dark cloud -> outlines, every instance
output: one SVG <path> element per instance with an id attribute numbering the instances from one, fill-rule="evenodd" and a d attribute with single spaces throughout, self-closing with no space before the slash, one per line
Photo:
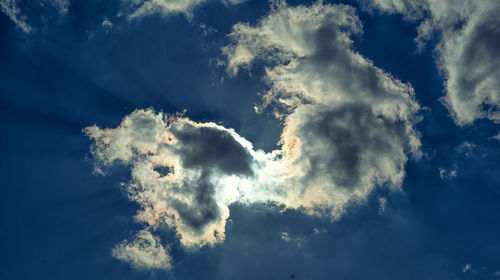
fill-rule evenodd
<path id="1" fill-rule="evenodd" d="M 222 131 L 214 127 L 196 127 L 188 123 L 183 123 L 179 125 L 173 125 L 170 131 L 177 140 L 183 143 L 176 152 L 182 159 L 183 164 L 185 168 L 200 168 L 210 170 L 216 169 L 221 172 L 228 174 L 252 175 L 252 171 L 251 166 L 252 158 L 248 151 L 238 143 L 230 133 L 226 131 Z"/>
<path id="2" fill-rule="evenodd" d="M 380 166 L 380 161 L 388 157 L 397 157 L 400 152 L 397 147 L 406 147 L 405 131 L 401 124 L 373 114 L 368 106 L 361 104 L 353 104 L 337 108 L 324 107 L 307 116 L 302 124 L 297 129 L 297 137 L 301 139 L 312 139 L 302 144 L 301 153 L 305 155 L 303 159 L 309 161 L 310 165 L 304 180 L 308 181 L 317 176 L 324 176 L 324 173 L 331 175 L 331 181 L 341 188 L 353 189 L 360 186 L 360 181 L 364 174 L 370 168 Z M 389 140 L 387 135 L 394 136 Z"/>
<path id="3" fill-rule="evenodd" d="M 208 172 L 203 172 L 201 176 L 194 182 L 190 182 L 181 187 L 182 191 L 189 196 L 193 196 L 193 199 L 187 203 L 177 200 L 172 200 L 172 207 L 177 210 L 180 219 L 194 231 L 198 233 L 202 232 L 205 226 L 210 223 L 217 222 L 220 220 L 220 210 L 214 197 L 215 193 L 215 187 L 209 180 Z"/>

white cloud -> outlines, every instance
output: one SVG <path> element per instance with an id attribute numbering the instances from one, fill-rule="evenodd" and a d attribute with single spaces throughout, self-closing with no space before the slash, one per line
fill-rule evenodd
<path id="1" fill-rule="evenodd" d="M 457 176 L 457 172 L 456 165 L 453 169 L 449 169 L 441 168 L 443 167 L 438 168 L 439 174 L 441 179 L 446 180 L 450 180 L 456 177 Z"/>
<path id="2" fill-rule="evenodd" d="M 490 138 L 497 141 L 500 141 L 500 133 L 496 135 L 492 137 Z"/>
<path id="3" fill-rule="evenodd" d="M 32 27 L 28 22 L 28 16 L 24 15 L 18 5 L 18 0 L 0 0 L 0 10 L 12 20 L 23 32 L 28 34 L 34 31 Z M 35 1 L 26 3 L 26 6 L 35 5 L 39 5 L 39 7 L 44 7 L 46 2 L 52 7 L 50 8 L 56 9 L 60 16 L 67 14 L 70 4 L 70 0 L 44 0 L 37 2 Z M 39 9 L 42 11 L 41 13 L 43 14 L 43 9 Z"/>
<path id="4" fill-rule="evenodd" d="M 171 269 L 171 258 L 166 248 L 162 245 L 160 240 L 158 237 L 154 236 L 147 230 L 142 230 L 136 234 L 134 239 L 132 242 L 124 241 L 115 247 L 112 252 L 113 256 L 119 259 L 130 263 L 138 268 L 145 269 Z"/>
<path id="5" fill-rule="evenodd" d="M 473 123 L 477 119 L 486 118 L 496 122 L 500 122 L 500 82 L 498 78 L 500 74 L 500 26 L 500 2 L 496 0 L 485 0 L 481 1 L 469 0 L 458 1 L 444 0 L 370 0 L 371 7 L 390 13 L 402 13 L 411 19 L 422 18 L 423 20 L 419 27 L 419 35 L 417 39 L 421 44 L 433 34 L 439 33 L 441 40 L 437 48 L 439 56 L 439 65 L 445 76 L 445 87 L 446 93 L 443 100 L 455 122 L 459 125 L 465 125 Z"/>
<path id="6" fill-rule="evenodd" d="M 462 273 L 465 273 L 472 270 L 472 268 L 471 264 L 465 264 L 462 270 Z"/>
<path id="7" fill-rule="evenodd" d="M 281 232 L 280 236 L 282 240 L 286 241 L 284 242 L 289 242 L 291 241 L 290 234 L 287 232 Z"/>
<path id="8" fill-rule="evenodd" d="M 270 89 L 263 97 L 263 101 L 258 111 L 264 110 L 269 106 L 273 106 L 276 115 L 283 118 L 285 126 L 281 139 L 283 158 L 288 170 L 288 177 L 283 187 L 286 191 L 286 205 L 295 208 L 304 208 L 311 213 L 326 210 L 334 218 L 340 217 L 347 205 L 353 201 L 362 200 L 377 186 L 385 185 L 395 189 L 400 187 L 405 174 L 404 169 L 408 153 L 418 154 L 420 143 L 418 136 L 413 127 L 419 107 L 414 99 L 412 87 L 397 80 L 352 49 L 351 33 L 362 33 L 362 26 L 352 7 L 344 5 L 323 5 L 319 3 L 309 6 L 288 7 L 283 3 L 255 26 L 241 23 L 234 26 L 230 37 L 234 43 L 222 49 L 228 58 L 227 68 L 232 75 L 237 74 L 239 69 L 248 69 L 255 60 L 266 61 L 273 65 L 266 68 L 265 80 L 269 83 Z"/>
<path id="9" fill-rule="evenodd" d="M 17 0 L 0 0 L 0 5 L 1 11 L 11 19 L 22 31 L 26 33 L 30 33 L 32 30 L 31 26 L 27 23 L 27 18 L 24 14 L 23 16 L 17 4 Z"/>
<path id="10" fill-rule="evenodd" d="M 124 0 L 128 5 L 132 7 L 132 11 L 128 17 L 130 19 L 139 18 L 153 14 L 161 14 L 166 15 L 173 14 L 177 14 L 181 13 L 190 16 L 193 9 L 198 6 L 208 1 L 206 0 Z M 238 4 L 243 2 L 246 0 L 223 0 L 222 2 L 227 5 L 232 4 Z"/>
<path id="11" fill-rule="evenodd" d="M 214 244 L 224 239 L 226 221 L 229 216 L 229 205 L 235 203 L 272 202 L 312 214 L 322 214 L 334 219 L 340 218 L 350 204 L 363 201 L 377 185 L 399 190 L 405 175 L 404 167 L 410 154 L 419 155 L 420 141 L 414 126 L 419 108 L 410 85 L 403 84 L 354 51 L 350 37 L 351 33 L 361 33 L 361 24 L 352 7 L 341 5 L 324 5 L 318 3 L 311 6 L 290 7 L 281 4 L 254 26 L 240 23 L 235 25 L 230 36 L 232 43 L 223 49 L 228 59 L 228 71 L 235 74 L 242 68 L 249 68 L 256 59 L 269 63 L 265 78 L 270 87 L 258 109 L 272 108 L 285 123 L 281 138 L 281 149 L 268 153 L 253 149 L 252 144 L 230 129 L 211 123 L 197 123 L 179 115 L 171 116 L 149 110 L 138 110 L 125 117 L 117 128 L 105 130 L 93 125 L 84 130 L 93 141 L 92 152 L 96 160 L 96 171 L 104 174 L 106 167 L 120 163 L 131 167 L 131 180 L 125 184 L 130 198 L 141 206 L 135 218 L 149 230 L 165 224 L 176 230 L 182 245 L 192 247 Z"/>
<path id="12" fill-rule="evenodd" d="M 106 18 L 102 21 L 101 25 L 102 27 L 107 28 L 111 28 L 113 27 L 113 23 L 108 19 Z"/>
<path id="13" fill-rule="evenodd" d="M 131 180 L 126 185 L 130 199 L 142 206 L 135 219 L 151 228 L 165 223 L 176 229 L 183 244 L 189 246 L 212 244 L 224 239 L 225 223 L 229 215 L 228 205 L 240 197 L 238 189 L 247 177 L 253 176 L 254 161 L 258 158 L 248 142 L 240 137 L 232 130 L 224 128 L 213 123 L 196 123 L 178 116 L 165 116 L 161 113 L 156 113 L 151 110 L 137 110 L 125 118 L 119 127 L 112 129 L 101 129 L 95 126 L 86 128 L 85 133 L 95 141 L 92 152 L 96 160 L 96 171 L 103 173 L 105 168 L 119 162 L 131 166 Z"/>

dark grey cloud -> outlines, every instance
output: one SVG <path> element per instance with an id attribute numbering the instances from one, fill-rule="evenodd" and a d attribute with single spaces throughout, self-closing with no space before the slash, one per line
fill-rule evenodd
<path id="1" fill-rule="evenodd" d="M 181 187 L 182 191 L 188 195 L 193 194 L 193 199 L 187 203 L 179 200 L 172 200 L 172 207 L 176 209 L 180 219 L 182 219 L 186 225 L 196 232 L 201 232 L 207 224 L 218 221 L 220 218 L 220 211 L 217 202 L 214 198 L 215 192 L 215 187 L 209 180 L 207 172 L 204 172 L 196 182 L 189 182 Z"/>
<path id="2" fill-rule="evenodd" d="M 326 107 L 315 110 L 315 113 L 307 116 L 297 129 L 297 137 L 301 139 L 312 139 L 302 144 L 301 153 L 307 156 L 309 163 L 309 169 L 303 179 L 308 181 L 312 178 L 326 174 L 332 176 L 330 180 L 342 188 L 352 189 L 360 186 L 360 181 L 367 169 L 379 166 L 382 160 L 392 157 L 398 157 L 401 152 L 398 148 L 407 146 L 404 127 L 399 123 L 373 114 L 368 106 L 364 104 L 351 104 L 338 108 L 330 108 Z M 388 141 L 387 136 L 391 134 L 394 138 Z M 321 152 L 316 150 L 321 146 Z"/>
<path id="3" fill-rule="evenodd" d="M 184 168 L 200 168 L 209 170 L 216 169 L 221 172 L 228 174 L 233 174 L 252 175 L 251 163 L 252 158 L 248 151 L 237 142 L 229 132 L 220 130 L 215 127 L 197 127 L 189 123 L 173 126 L 170 131 L 177 140 L 184 144 L 174 151 L 182 158 Z"/>

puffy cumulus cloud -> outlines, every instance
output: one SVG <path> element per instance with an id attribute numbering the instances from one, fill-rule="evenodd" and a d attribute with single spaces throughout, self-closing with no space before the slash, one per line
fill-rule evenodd
<path id="1" fill-rule="evenodd" d="M 213 123 L 197 123 L 181 115 L 166 115 L 149 110 L 138 110 L 125 117 L 118 127 L 103 129 L 96 126 L 86 127 L 85 132 L 93 141 L 91 152 L 96 160 L 96 172 L 104 173 L 109 165 L 122 164 L 131 167 L 131 179 L 125 185 L 131 200 L 137 202 L 140 208 L 135 218 L 149 234 L 163 224 L 175 229 L 183 246 L 195 247 L 214 244 L 223 240 L 230 205 L 235 202 L 243 203 L 272 202 L 287 208 L 299 209 L 309 214 L 320 214 L 335 219 L 340 218 L 350 204 L 363 201 L 377 185 L 399 190 L 405 175 L 404 167 L 410 154 L 419 155 L 420 140 L 414 128 L 419 107 L 414 98 L 412 87 L 397 80 L 354 51 L 350 37 L 351 33 L 361 33 L 361 24 L 352 7 L 341 5 L 325 5 L 318 3 L 311 6 L 290 7 L 281 3 L 253 27 L 242 23 L 234 26 L 230 36 L 232 43 L 224 48 L 229 73 L 236 74 L 240 68 L 250 68 L 255 60 L 269 63 L 264 79 L 269 83 L 269 89 L 257 111 L 272 109 L 284 123 L 279 149 L 268 153 L 253 148 L 252 144 L 232 130 Z M 125 243 L 118 248 L 136 248 L 133 244 Z M 141 255 L 138 250 L 129 250 L 130 255 Z M 122 257 L 134 263 L 132 257 Z"/>
<path id="2" fill-rule="evenodd" d="M 230 37 L 234 42 L 223 49 L 228 58 L 227 66 L 230 73 L 234 75 L 241 69 L 247 69 L 256 61 L 270 62 L 264 77 L 271 89 L 263 95 L 263 103 L 255 109 L 261 111 L 272 105 L 276 115 L 284 119 L 284 129 L 281 138 L 283 156 L 281 160 L 289 171 L 284 187 L 287 207 L 302 208 L 311 213 L 327 211 L 332 217 L 340 217 L 349 202 L 363 200 L 374 187 L 384 185 L 396 189 L 400 187 L 405 174 L 404 168 L 409 152 L 418 155 L 420 144 L 419 137 L 413 126 L 417 119 L 416 115 L 419 109 L 411 86 L 398 81 L 353 50 L 350 35 L 362 33 L 362 26 L 352 7 L 344 5 L 325 5 L 318 3 L 311 6 L 290 7 L 282 3 L 254 27 L 241 23 L 234 26 Z"/>
<path id="3" fill-rule="evenodd" d="M 132 11 L 128 17 L 131 19 L 138 18 L 157 13 L 166 15 L 169 14 L 174 14 L 183 13 L 190 17 L 192 9 L 208 0 L 124 0 L 128 5 L 132 7 Z M 226 4 L 238 4 L 243 2 L 246 0 L 224 0 L 223 3 Z"/>
<path id="4" fill-rule="evenodd" d="M 32 27 L 27 23 L 27 17 L 24 15 L 22 15 L 21 11 L 17 4 L 17 0 L 1 0 L 0 3 L 0 7 L 2 12 L 10 18 L 16 25 L 18 27 L 24 32 L 26 33 L 30 33 L 32 31 Z"/>
<path id="5" fill-rule="evenodd" d="M 131 179 L 126 185 L 130 199 L 138 203 L 141 207 L 135 219 L 149 229 L 165 223 L 176 229 L 183 245 L 189 246 L 212 244 L 223 239 L 226 219 L 229 215 L 228 205 L 240 197 L 238 189 L 245 178 L 254 176 L 254 169 L 259 157 L 252 149 L 251 144 L 239 136 L 232 130 L 210 123 L 199 124 L 179 116 L 170 116 L 148 110 L 138 110 L 125 117 L 119 127 L 112 129 L 101 129 L 95 126 L 84 129 L 88 136 L 94 140 L 92 152 L 96 160 L 96 171 L 103 173 L 106 167 L 119 162 L 131 166 Z"/>
<path id="6" fill-rule="evenodd" d="M 440 42 L 437 48 L 439 59 L 438 63 L 445 76 L 445 87 L 446 93 L 443 100 L 455 122 L 459 125 L 471 124 L 477 119 L 486 118 L 496 122 L 500 121 L 500 114 L 499 110 L 500 102 L 500 51 L 500 19 L 498 15 L 500 11 L 500 2 L 495 0 L 474 1 L 470 0 L 455 1 L 447 0 L 370 0 L 370 7 L 391 13 L 401 13 L 412 19 L 424 19 L 418 28 L 419 36 L 417 40 L 420 44 L 437 32 L 440 36 Z"/>
<path id="7" fill-rule="evenodd" d="M 165 249 L 158 237 L 153 236 L 148 230 L 142 230 L 136 234 L 135 238 L 132 242 L 124 241 L 113 249 L 112 254 L 118 259 L 126 261 L 139 268 L 150 269 L 171 269 L 171 258 L 166 248 Z"/>
<path id="8" fill-rule="evenodd" d="M 140 231 L 133 242 L 125 241 L 113 250 L 114 257 L 130 262 L 137 267 L 150 268 L 169 268 L 169 258 L 158 237 L 152 235 L 152 231 L 163 225 L 167 225 L 176 230 L 182 244 L 189 247 L 194 247 L 213 244 L 224 239 L 226 221 L 229 216 L 229 205 L 236 201 L 242 202 L 277 201 L 277 196 L 272 189 L 266 189 L 273 175 L 279 175 L 277 163 L 272 159 L 278 157 L 278 152 L 267 154 L 261 151 L 254 151 L 251 144 L 233 131 L 212 123 L 197 123 L 179 115 L 166 115 L 149 110 L 137 110 L 125 117 L 119 126 L 113 129 L 102 129 L 96 126 L 87 127 L 84 131 L 93 141 L 91 152 L 95 159 L 95 171 L 104 174 L 107 167 L 119 164 L 131 166 L 131 179 L 124 184 L 130 199 L 138 204 L 140 208 L 135 216 L 136 221 L 144 225 L 144 230 Z M 261 180 L 263 184 L 255 184 Z"/>

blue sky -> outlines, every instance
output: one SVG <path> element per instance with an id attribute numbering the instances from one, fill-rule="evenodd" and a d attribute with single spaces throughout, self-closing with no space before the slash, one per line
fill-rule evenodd
<path id="1" fill-rule="evenodd" d="M 40 2 L 0 0 L 0 93 L 2 176 L 0 252 L 1 279 L 500 279 L 500 232 L 499 125 L 499 34 L 496 1 L 476 3 L 464 0 L 455 5 L 422 0 L 376 0 L 315 3 L 288 0 L 288 4 L 256 0 L 238 1 L 181 1 L 177 11 L 163 1 L 55 1 Z M 185 110 L 184 117 L 163 118 Z"/>

